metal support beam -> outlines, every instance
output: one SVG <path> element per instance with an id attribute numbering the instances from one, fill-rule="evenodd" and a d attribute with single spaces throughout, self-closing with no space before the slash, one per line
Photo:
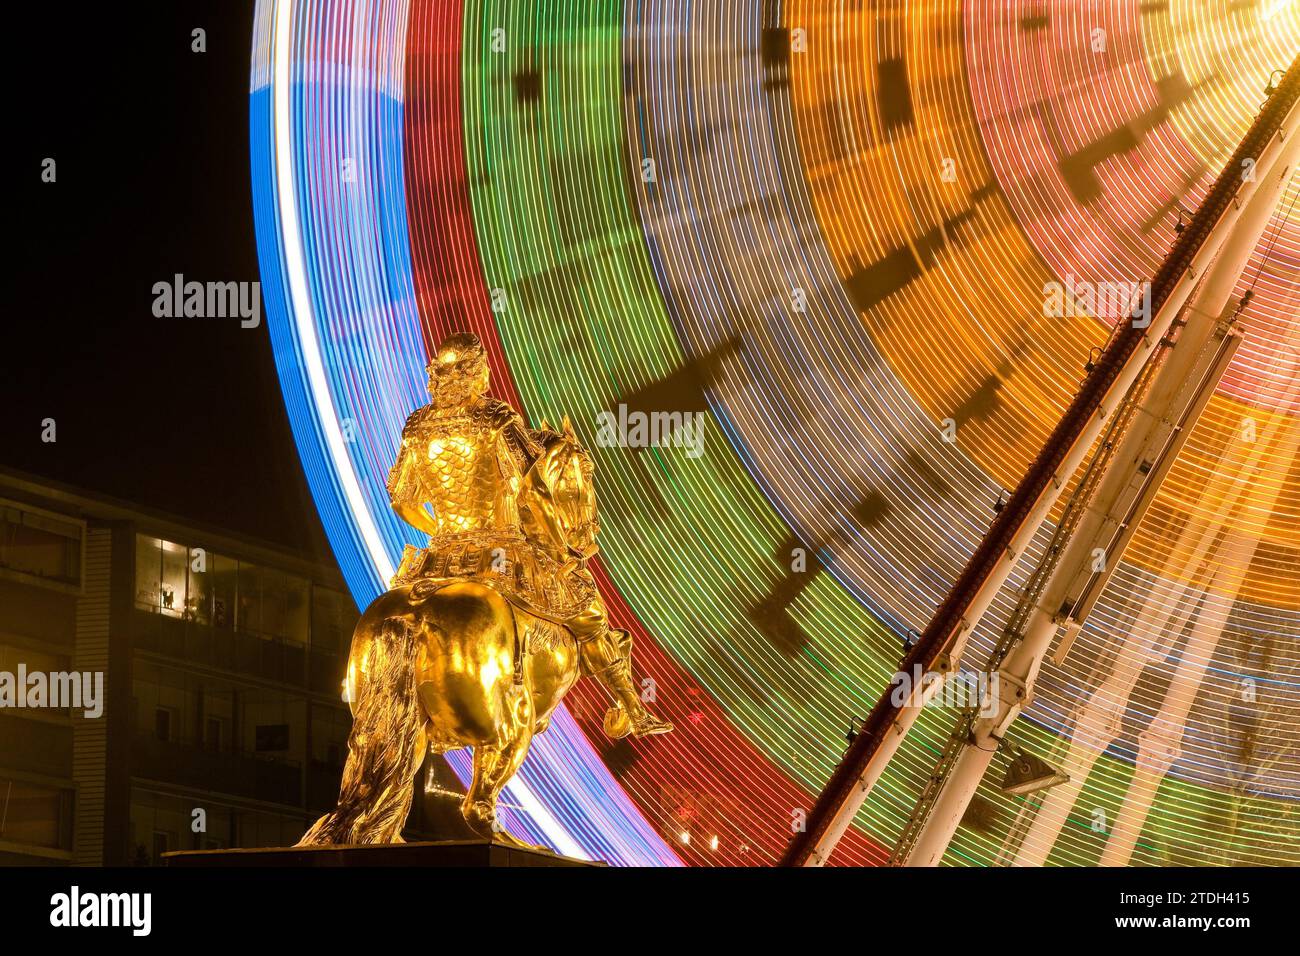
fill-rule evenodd
<path id="1" fill-rule="evenodd" d="M 1300 95 L 1300 59 L 1296 58 L 1153 278 L 1148 302 L 1117 328 L 1047 442 L 973 554 L 932 620 L 903 660 L 899 671 L 866 719 L 862 729 L 809 814 L 804 831 L 794 836 L 781 862 L 784 866 L 824 864 L 915 720 L 923 692 L 934 690 L 934 682 L 911 687 L 913 667 L 942 675 L 950 673 L 971 634 L 1097 438 L 1120 407 L 1126 394 L 1228 239 L 1260 183 L 1259 176 L 1243 177 L 1243 169 L 1258 168 L 1261 158 L 1276 153 L 1286 136 L 1281 132 Z"/>
<path id="2" fill-rule="evenodd" d="M 909 866 L 938 865 L 1009 726 L 1029 705 L 1041 666 L 1061 625 L 1066 625 L 1069 641 L 1077 634 L 1102 587 L 1119 564 L 1122 554 L 1187 438 L 1233 358 L 1242 339 L 1232 326 L 1231 296 L 1300 161 L 1300 102 L 1296 103 L 1285 127 L 1289 135 L 1256 166 L 1261 182 L 1184 313 L 1184 321 L 1169 355 L 1155 372 L 1149 390 L 1140 400 L 1140 417 L 1123 436 L 1083 520 L 1078 525 L 1037 606 L 1031 611 L 1022 635 L 1004 661 L 994 661 L 1000 679 L 993 685 L 1003 690 L 991 716 L 975 722 L 968 745 L 955 760 L 906 861 Z"/>

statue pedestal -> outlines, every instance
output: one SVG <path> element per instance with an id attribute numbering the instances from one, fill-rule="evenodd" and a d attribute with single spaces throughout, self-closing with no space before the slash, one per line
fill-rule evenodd
<path id="1" fill-rule="evenodd" d="M 398 844 L 235 849 L 169 852 L 161 855 L 165 866 L 184 868 L 250 867 L 256 868 L 279 867 L 311 868 L 322 867 L 444 867 L 467 868 L 532 867 L 585 867 L 606 865 L 556 855 L 545 851 L 516 848 L 480 839 Z"/>

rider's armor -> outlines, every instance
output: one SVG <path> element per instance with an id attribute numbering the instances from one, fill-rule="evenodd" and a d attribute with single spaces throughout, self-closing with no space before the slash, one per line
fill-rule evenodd
<path id="1" fill-rule="evenodd" d="M 562 572 L 562 561 L 524 537 L 517 498 L 526 472 L 539 451 L 516 413 L 506 403 L 476 395 L 460 408 L 423 407 L 410 416 L 403 432 L 401 452 L 389 478 L 388 489 L 395 509 L 406 521 L 430 534 L 428 548 L 407 547 L 392 587 L 420 580 L 471 579 L 488 584 L 512 602 L 540 617 L 560 623 L 584 610 L 595 596 L 594 584 Z"/>
<path id="2" fill-rule="evenodd" d="M 522 460 L 528 449 L 510 448 L 506 433 L 516 416 L 506 404 L 485 397 L 474 400 L 468 409 L 422 408 L 409 417 L 403 432 L 403 455 L 411 455 L 420 462 L 418 496 L 430 506 L 428 531 L 434 536 L 481 530 L 504 531 L 519 527 L 517 497 L 525 464 Z"/>
<path id="3" fill-rule="evenodd" d="M 404 427 L 398 458 L 388 479 L 388 492 L 397 515 L 430 535 L 427 548 L 407 547 L 390 587 L 437 588 L 446 582 L 470 580 L 484 583 L 517 607 L 542 620 L 566 628 L 577 642 L 582 670 L 597 677 L 619 701 L 606 715 L 605 730 L 613 737 L 662 733 L 673 728 L 647 712 L 633 686 L 630 668 L 631 635 L 609 627 L 604 603 L 585 564 L 587 554 L 575 551 L 559 520 L 574 522 L 573 505 L 553 500 L 549 507 L 529 507 L 521 514 L 521 489 L 536 475 L 529 470 L 546 465 L 548 442 L 566 438 L 545 428 L 530 433 L 511 406 L 487 396 L 488 367 L 481 343 L 472 335 L 455 335 L 444 342 L 429 369 L 431 403 L 412 414 Z M 593 538 L 598 526 L 594 516 L 577 530 L 579 537 Z M 515 681 L 522 682 L 523 646 L 516 653 Z M 590 489 L 591 465 L 586 459 L 582 476 Z M 567 440 L 574 437 L 566 421 Z"/>

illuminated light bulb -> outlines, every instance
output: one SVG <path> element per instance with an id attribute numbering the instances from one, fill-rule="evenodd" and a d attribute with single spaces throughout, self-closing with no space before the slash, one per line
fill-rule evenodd
<path id="1" fill-rule="evenodd" d="M 710 849 L 716 851 L 719 846 L 719 837 L 715 834 L 710 841 Z"/>
<path id="2" fill-rule="evenodd" d="M 679 840 L 684 845 L 690 845 L 691 839 L 691 835 L 689 831 L 682 831 L 679 835 Z"/>

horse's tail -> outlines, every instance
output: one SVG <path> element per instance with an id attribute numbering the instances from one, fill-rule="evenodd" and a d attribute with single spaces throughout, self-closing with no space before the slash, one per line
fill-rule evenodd
<path id="1" fill-rule="evenodd" d="M 353 724 L 348 743 L 349 752 L 343 774 L 337 808 L 319 819 L 300 840 L 297 846 L 398 843 L 413 797 L 412 781 L 424 757 L 425 737 L 415 678 L 417 647 L 413 626 L 401 617 L 383 620 L 357 668 L 365 677 L 354 686 Z"/>

